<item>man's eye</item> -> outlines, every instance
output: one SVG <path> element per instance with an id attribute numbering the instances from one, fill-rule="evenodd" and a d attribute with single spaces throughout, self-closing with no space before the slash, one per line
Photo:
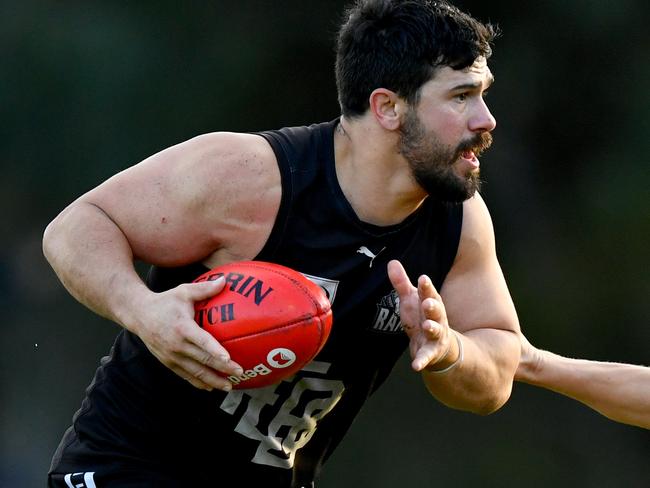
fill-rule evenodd
<path id="1" fill-rule="evenodd" d="M 467 100 L 467 93 L 463 93 L 456 95 L 456 97 L 455 97 L 458 101 L 463 102 Z"/>

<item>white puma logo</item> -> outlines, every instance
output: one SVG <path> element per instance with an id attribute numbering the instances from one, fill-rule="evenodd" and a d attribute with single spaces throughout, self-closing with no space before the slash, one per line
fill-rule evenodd
<path id="1" fill-rule="evenodd" d="M 378 255 L 386 249 L 386 247 L 383 247 L 376 255 L 365 246 L 361 246 L 356 252 L 364 255 L 370 258 L 370 262 L 369 266 L 371 269 L 374 260 Z"/>

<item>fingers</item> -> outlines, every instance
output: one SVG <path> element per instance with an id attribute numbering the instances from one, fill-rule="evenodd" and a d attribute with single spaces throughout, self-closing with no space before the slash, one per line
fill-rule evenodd
<path id="1" fill-rule="evenodd" d="M 197 387 L 210 389 L 217 388 L 228 391 L 232 386 L 230 382 L 222 377 L 217 372 L 227 375 L 241 375 L 243 371 L 242 367 L 231 359 L 227 350 L 210 334 L 193 322 L 185 335 L 185 347 L 183 353 L 186 359 L 178 363 L 185 379 Z M 226 280 L 220 276 L 217 280 L 186 284 L 187 299 L 195 302 L 208 299 L 223 290 Z"/>
<path id="2" fill-rule="evenodd" d="M 425 275 L 419 276 L 417 284 L 417 288 L 411 283 L 405 269 L 399 261 L 393 260 L 388 263 L 387 271 L 390 281 L 400 297 L 400 312 L 404 329 L 409 337 L 413 369 L 419 371 L 443 359 L 450 350 L 451 346 L 445 307 L 441 297 L 429 277 Z"/>
<path id="3" fill-rule="evenodd" d="M 425 298 L 422 303 L 422 312 L 425 319 L 440 323 L 441 324 L 446 324 L 446 313 L 443 302 L 434 298 Z"/>
<path id="4" fill-rule="evenodd" d="M 225 281 L 221 276 L 218 280 L 184 284 L 160 294 L 152 294 L 153 299 L 147 308 L 149 314 L 140 322 L 146 325 L 139 328 L 138 334 L 153 354 L 166 366 L 179 376 L 198 388 L 210 390 L 215 388 L 228 390 L 233 386 L 224 376 L 244 374 L 241 366 L 232 360 L 226 349 L 210 334 L 199 326 L 194 319 L 194 303 L 208 299 L 223 290 Z"/>
<path id="5" fill-rule="evenodd" d="M 422 325 L 422 329 L 426 336 L 428 340 L 436 341 L 442 339 L 446 335 L 444 327 L 439 323 L 433 320 L 425 320 Z"/>
<path id="6" fill-rule="evenodd" d="M 421 371 L 429 365 L 437 362 L 443 359 L 448 354 L 451 344 L 450 344 L 448 328 L 432 320 L 426 320 L 422 323 L 420 340 L 412 344 L 412 368 L 416 371 Z"/>
<path id="7" fill-rule="evenodd" d="M 203 349 L 191 343 L 185 345 L 182 351 L 178 351 L 169 358 L 166 363 L 169 368 L 182 378 L 191 383 L 195 387 L 207 390 L 218 389 L 229 391 L 232 387 L 230 381 L 222 375 L 228 376 L 233 375 L 238 376 L 243 373 L 243 369 L 226 354 L 215 357 L 208 353 Z"/>
<path id="8" fill-rule="evenodd" d="M 231 359 L 229 354 L 219 342 L 207 332 L 201 328 L 192 320 L 188 319 L 182 323 L 178 323 L 174 328 L 175 333 L 166 340 L 153 345 L 149 348 L 160 360 L 164 364 L 182 378 L 186 380 L 196 387 L 207 390 L 218 389 L 229 391 L 233 385 L 223 376 L 238 375 L 244 374 L 242 367 Z"/>
<path id="9" fill-rule="evenodd" d="M 189 353 L 192 358 L 201 364 L 229 375 L 240 375 L 243 371 L 242 367 L 231 359 L 227 350 L 215 339 L 207 332 L 200 328 L 187 340 L 191 343 Z"/>
<path id="10" fill-rule="evenodd" d="M 451 332 L 449 328 L 446 324 L 439 321 L 439 317 L 444 317 L 444 308 L 441 302 L 431 299 L 425 301 L 431 307 L 423 307 L 428 318 L 422 322 L 419 334 L 414 334 L 411 340 L 412 368 L 416 371 L 420 371 L 424 369 L 428 366 L 436 363 L 444 359 L 451 349 Z"/>
<path id="11" fill-rule="evenodd" d="M 228 379 L 217 374 L 217 372 L 189 358 L 184 358 L 180 357 L 178 361 L 170 367 L 176 374 L 198 388 L 210 391 L 216 388 L 225 391 L 231 391 L 232 385 Z"/>
<path id="12" fill-rule="evenodd" d="M 403 296 L 409 293 L 413 287 L 405 270 L 400 262 L 396 260 L 391 260 L 387 266 L 388 276 L 393 286 L 399 295 Z"/>
<path id="13" fill-rule="evenodd" d="M 422 311 L 425 318 L 436 322 L 447 327 L 447 321 L 446 310 L 442 298 L 428 276 L 423 275 L 418 278 L 418 294 L 421 301 Z"/>
<path id="14" fill-rule="evenodd" d="M 402 264 L 397 260 L 391 260 L 387 265 L 388 276 L 393 286 L 399 295 L 402 296 L 407 294 L 414 288 Z M 430 278 L 425 275 L 421 275 L 418 280 L 418 293 L 421 301 L 429 297 L 441 300 L 440 296 L 437 291 Z"/>
<path id="15" fill-rule="evenodd" d="M 180 377 L 187 381 L 195 387 L 204 390 L 211 391 L 216 387 L 205 382 L 200 379 L 201 375 L 198 371 L 194 373 L 189 372 L 185 367 L 178 365 L 170 365 L 170 369 Z M 228 392 L 231 388 L 231 386 L 228 386 L 229 381 L 222 379 L 223 383 L 218 388 Z M 219 383 L 219 379 L 214 378 L 212 383 Z M 195 375 L 198 373 L 198 376 Z"/>
<path id="16" fill-rule="evenodd" d="M 427 275 L 421 275 L 418 280 L 418 292 L 420 300 L 424 300 L 428 298 L 433 298 L 437 300 L 441 301 L 441 298 L 431 280 Z"/>
<path id="17" fill-rule="evenodd" d="M 233 375 L 238 376 L 243 373 L 242 367 L 231 359 L 229 354 L 223 346 L 207 332 L 193 324 L 196 329 L 186 336 L 182 349 L 178 351 L 174 358 L 174 364 L 169 367 L 196 387 L 210 390 L 215 388 L 227 391 L 231 389 L 232 385 L 229 381 L 217 373 L 221 373 L 226 376 Z"/>
<path id="18" fill-rule="evenodd" d="M 206 281 L 195 283 L 188 283 L 179 286 L 184 288 L 187 298 L 193 301 L 198 301 L 210 298 L 223 290 L 225 283 L 226 282 L 223 276 L 213 281 Z"/>

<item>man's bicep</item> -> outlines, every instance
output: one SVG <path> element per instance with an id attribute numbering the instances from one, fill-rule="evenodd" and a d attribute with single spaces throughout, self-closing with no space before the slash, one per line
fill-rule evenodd
<path id="1" fill-rule="evenodd" d="M 494 241 L 494 234 L 490 217 L 486 207 L 479 195 L 465 203 L 463 226 L 457 257 L 440 291 L 447 313 L 450 326 L 460 332 L 464 332 L 475 329 L 488 328 L 515 331 L 519 330 L 517 314 L 502 271 L 496 256 Z"/>
<path id="2" fill-rule="evenodd" d="M 441 294 L 447 313 L 450 326 L 460 332 L 482 328 L 490 328 L 515 331 L 519 331 L 519 326 L 515 308 L 498 264 L 489 266 L 482 270 L 475 270 L 456 275 L 450 272 L 442 289 Z"/>
<path id="3" fill-rule="evenodd" d="M 232 177 L 238 166 L 239 153 L 240 136 L 232 134 L 210 134 L 195 138 L 175 146 L 170 147 L 119 173 L 81 197 L 80 201 L 92 204 L 101 209 L 125 235 L 133 251 L 135 257 L 150 263 L 170 266 L 184 264 L 198 260 L 215 251 L 220 246 L 219 237 L 225 224 L 228 205 L 232 204 L 230 192 L 233 186 Z"/>

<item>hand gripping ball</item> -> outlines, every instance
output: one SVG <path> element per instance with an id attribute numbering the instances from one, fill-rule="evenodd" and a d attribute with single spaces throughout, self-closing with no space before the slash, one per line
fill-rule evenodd
<path id="1" fill-rule="evenodd" d="M 199 276 L 194 282 L 215 280 L 224 275 L 226 282 L 223 291 L 208 299 L 195 303 L 195 319 L 198 324 L 213 335 L 230 354 L 232 359 L 243 367 L 244 373 L 240 376 L 227 376 L 235 389 L 259 388 L 277 383 L 295 373 L 312 360 L 323 347 L 329 335 L 332 323 L 331 305 L 322 288 L 295 270 L 277 264 L 258 261 L 240 261 L 217 267 Z"/>

